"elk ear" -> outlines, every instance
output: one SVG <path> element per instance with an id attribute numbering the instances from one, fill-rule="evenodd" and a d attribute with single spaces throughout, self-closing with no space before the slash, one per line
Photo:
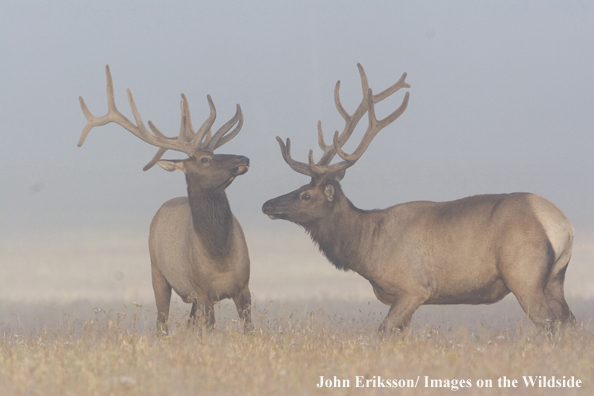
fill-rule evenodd
<path id="1" fill-rule="evenodd" d="M 324 194 L 327 200 L 332 202 L 335 196 L 335 189 L 333 185 L 331 184 L 329 184 L 325 186 L 324 190 Z"/>
<path id="2" fill-rule="evenodd" d="M 180 171 L 184 171 L 185 166 L 184 165 L 184 160 L 160 160 L 156 162 L 158 163 L 157 164 L 167 171 L 171 172 Z"/>

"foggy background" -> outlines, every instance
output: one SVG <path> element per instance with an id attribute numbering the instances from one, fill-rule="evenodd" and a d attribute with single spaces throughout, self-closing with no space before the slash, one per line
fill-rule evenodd
<path id="1" fill-rule="evenodd" d="M 238 136 L 216 152 L 246 155 L 252 161 L 248 174 L 237 178 L 227 190 L 234 214 L 240 220 L 248 239 L 252 262 L 251 290 L 257 298 L 287 298 L 290 284 L 290 297 L 327 296 L 374 298 L 369 285 L 359 276 L 334 270 L 295 224 L 270 220 L 260 212 L 264 201 L 295 189 L 310 181 L 284 164 L 275 136 L 291 137 L 293 158 L 306 162 L 309 148 L 319 160 L 316 123 L 321 119 L 327 141 L 345 125 L 334 105 L 333 92 L 336 81 L 341 79 L 341 100 L 351 114 L 362 98 L 356 63 L 364 65 L 373 92 L 381 92 L 407 72 L 410 89 L 402 90 L 377 106 L 378 117 L 387 115 L 400 105 L 405 91 L 411 95 L 407 110 L 397 121 L 382 131 L 341 183 L 347 196 L 360 209 L 374 209 L 414 200 L 446 201 L 476 194 L 527 191 L 546 197 L 562 209 L 577 228 L 574 256 L 568 272 L 567 295 L 593 297 L 594 221 L 594 3 L 586 1 L 461 2 L 347 1 L 152 2 L 143 1 L 62 2 L 0 2 L 0 186 L 0 299 L 141 299 L 152 302 L 147 242 L 150 220 L 163 202 L 187 194 L 183 173 L 168 173 L 158 167 L 141 171 L 157 150 L 115 124 L 93 129 L 81 149 L 75 145 L 86 122 L 77 99 L 81 95 L 92 113 L 100 117 L 107 112 L 105 65 L 110 64 L 118 109 L 132 120 L 125 89 L 130 87 L 145 124 L 149 119 L 167 135 L 178 136 L 180 93 L 187 94 L 195 127 L 208 116 L 207 94 L 211 95 L 217 110 L 216 129 L 232 117 L 239 102 L 246 122 Z M 367 125 L 364 117 L 346 151 L 353 151 Z M 164 158 L 184 158 L 183 154 L 168 151 Z"/>

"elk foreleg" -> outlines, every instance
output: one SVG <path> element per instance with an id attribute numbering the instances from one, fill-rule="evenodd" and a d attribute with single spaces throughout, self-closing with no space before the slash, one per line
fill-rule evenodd
<path id="1" fill-rule="evenodd" d="M 240 320 L 242 324 L 244 333 L 246 333 L 253 330 L 253 325 L 251 319 L 251 294 L 247 286 L 239 293 L 233 298 Z"/>
<path id="2" fill-rule="evenodd" d="M 157 266 L 153 264 L 152 267 L 152 281 L 155 298 L 157 309 L 157 335 L 160 336 L 168 335 L 168 324 L 167 326 L 172 291 L 171 287 L 160 271 Z"/>
<path id="3" fill-rule="evenodd" d="M 392 304 L 390 309 L 386 317 L 378 329 L 380 333 L 387 334 L 397 331 L 403 331 L 410 323 L 412 316 L 417 309 L 424 303 L 426 299 L 416 296 L 401 296 L 396 302 Z"/>

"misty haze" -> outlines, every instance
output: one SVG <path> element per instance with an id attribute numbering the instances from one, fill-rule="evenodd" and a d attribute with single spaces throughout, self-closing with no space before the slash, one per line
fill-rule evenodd
<path id="1" fill-rule="evenodd" d="M 306 164 L 310 148 L 316 160 L 323 156 L 317 140 L 317 124 L 320 119 L 327 144 L 345 124 L 334 103 L 334 85 L 340 79 L 340 98 L 346 111 L 353 112 L 363 97 L 357 63 L 362 63 L 374 93 L 393 85 L 405 71 L 410 88 L 398 92 L 376 106 L 378 119 L 388 116 L 410 94 L 406 112 L 380 132 L 339 185 L 357 208 L 371 210 L 413 201 L 448 201 L 479 194 L 530 192 L 544 197 L 563 211 L 575 228 L 573 251 L 565 279 L 565 297 L 578 322 L 591 325 L 594 313 L 594 155 L 594 6 L 589 2 L 456 3 L 360 2 L 123 2 L 81 3 L 4 2 L 0 16 L 0 93 L 0 145 L 3 149 L 0 174 L 0 327 L 4 332 L 34 333 L 33 327 L 57 322 L 67 314 L 82 322 L 98 316 L 94 308 L 114 312 L 143 306 L 142 332 L 153 335 L 156 311 L 148 246 L 149 225 L 158 208 L 169 199 L 188 195 L 183 172 L 170 173 L 157 166 L 142 172 L 157 150 L 114 123 L 93 129 L 81 148 L 76 145 L 86 121 L 77 99 L 81 95 L 92 113 L 100 117 L 107 112 L 105 65 L 110 65 L 118 110 L 133 121 L 125 89 L 130 88 L 144 122 L 152 121 L 167 137 L 180 134 L 180 93 L 187 97 L 195 129 L 209 116 L 208 94 L 217 107 L 216 129 L 232 118 L 239 103 L 244 117 L 241 132 L 216 152 L 249 157 L 249 172 L 236 178 L 226 191 L 233 213 L 243 227 L 251 263 L 249 288 L 257 311 L 253 325 L 268 329 L 262 309 L 297 311 L 304 317 L 317 310 L 358 320 L 364 314 L 375 329 L 390 307 L 379 303 L 368 281 L 355 273 L 340 271 L 328 262 L 301 227 L 283 220 L 272 221 L 261 212 L 263 203 L 308 183 L 311 178 L 294 172 L 284 161 L 275 136 L 291 139 L 291 156 Z M 526 316 L 512 294 L 494 305 L 422 306 L 412 318 L 414 330 L 428 326 L 444 329 L 462 325 L 477 332 L 513 322 L 528 327 Z M 227 325 L 238 318 L 232 300 L 224 300 L 215 310 Z M 344 150 L 354 152 L 368 125 L 365 115 Z M 190 308 L 173 293 L 172 313 L 186 316 Z M 169 150 L 162 159 L 184 159 L 187 155 Z"/>

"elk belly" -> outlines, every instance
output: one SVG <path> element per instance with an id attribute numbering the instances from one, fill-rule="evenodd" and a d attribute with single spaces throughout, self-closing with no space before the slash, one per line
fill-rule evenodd
<path id="1" fill-rule="evenodd" d="M 492 278 L 480 280 L 474 279 L 467 282 L 454 282 L 450 284 L 440 285 L 436 291 L 426 304 L 488 304 L 498 302 L 510 292 L 501 278 Z"/>

